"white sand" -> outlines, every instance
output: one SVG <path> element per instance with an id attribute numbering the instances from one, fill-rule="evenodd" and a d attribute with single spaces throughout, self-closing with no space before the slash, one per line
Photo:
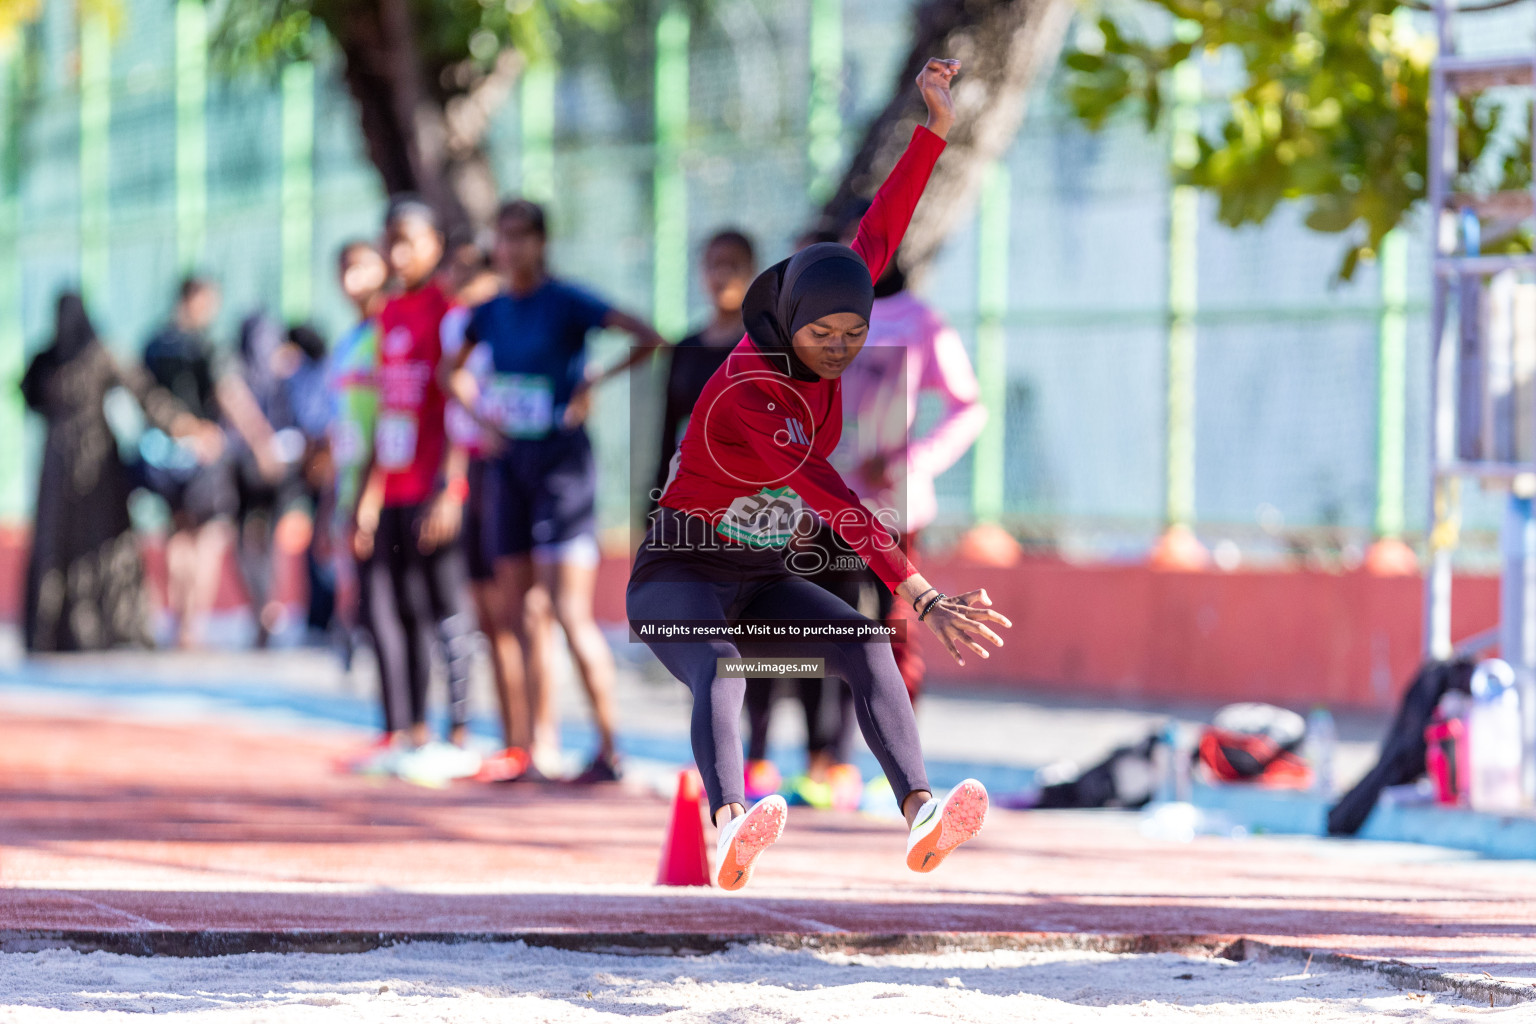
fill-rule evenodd
<path id="1" fill-rule="evenodd" d="M 959 1021 L 1055 1024 L 1084 1022 L 1206 1020 L 1279 1022 L 1448 1021 L 1487 1016 L 1503 1021 L 1536 1021 L 1536 1005 L 1493 1009 L 1449 995 L 1400 991 L 1363 972 L 1307 970 L 1287 961 L 1233 963 L 1174 956 L 1003 952 L 871 957 L 751 947 L 698 958 L 596 955 L 510 945 L 414 945 L 356 955 L 258 954 L 203 959 L 145 958 L 63 951 L 0 955 L 0 1022 L 98 1022 L 130 1020 L 130 1014 L 171 1013 L 181 1022 L 485 1022 L 595 1022 L 644 1017 L 673 1024 L 763 1024 L 793 1021 Z"/>

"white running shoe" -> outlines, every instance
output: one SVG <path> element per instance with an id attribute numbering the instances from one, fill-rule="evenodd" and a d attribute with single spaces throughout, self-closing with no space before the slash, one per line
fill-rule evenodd
<path id="1" fill-rule="evenodd" d="M 439 788 L 454 780 L 472 777 L 480 770 L 482 759 L 478 752 L 440 741 L 432 741 L 402 755 L 395 766 L 395 772 L 401 779 L 418 785 Z"/>
<path id="2" fill-rule="evenodd" d="M 980 781 L 968 778 L 952 789 L 941 803 L 937 798 L 929 799 L 919 810 L 909 835 L 906 858 L 908 867 L 913 871 L 926 872 L 934 870 L 954 848 L 971 839 L 981 830 L 988 808 L 988 796 Z"/>
<path id="3" fill-rule="evenodd" d="M 744 814 L 734 818 L 720 829 L 717 844 L 717 862 L 716 880 L 720 888 L 729 891 L 739 890 L 750 880 L 756 858 L 782 835 L 787 815 L 787 804 L 783 797 L 775 794 L 765 798 L 754 805 Z"/>

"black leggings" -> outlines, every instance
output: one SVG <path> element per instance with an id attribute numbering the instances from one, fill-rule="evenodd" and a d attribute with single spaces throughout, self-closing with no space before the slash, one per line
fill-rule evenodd
<path id="1" fill-rule="evenodd" d="M 360 597 L 360 618 L 368 634 L 376 656 L 380 681 L 380 693 L 386 732 L 393 733 L 405 731 L 412 726 L 410 683 L 405 635 L 392 586 L 388 560 L 382 557 L 376 545 L 374 555 L 358 565 Z"/>
<path id="2" fill-rule="evenodd" d="M 852 690 L 855 714 L 865 741 L 882 767 L 900 802 L 913 791 L 928 789 L 913 710 L 888 643 L 815 640 L 773 643 L 647 640 L 658 659 L 691 690 L 694 699 L 690 730 L 693 750 L 710 802 L 711 814 L 728 803 L 745 804 L 740 720 L 747 680 L 716 675 L 717 658 L 782 656 L 825 659 L 826 674 L 844 679 Z M 766 578 L 734 575 L 727 564 L 711 579 L 708 565 L 686 555 L 675 561 L 653 551 L 652 575 L 664 578 L 632 579 L 626 594 L 630 621 L 685 620 L 701 622 L 790 619 L 835 622 L 869 621 L 823 588 L 784 569 Z M 669 561 L 657 572 L 653 561 Z"/>
<path id="3" fill-rule="evenodd" d="M 452 726 L 467 725 L 469 676 L 475 641 L 475 619 L 467 599 L 463 555 L 456 544 L 423 555 L 417 544 L 420 523 L 427 511 L 426 505 L 387 507 L 381 513 L 373 556 L 362 569 L 367 590 L 367 615 L 378 656 L 387 729 L 394 733 L 425 722 L 434 642 L 440 644 L 446 665 Z"/>

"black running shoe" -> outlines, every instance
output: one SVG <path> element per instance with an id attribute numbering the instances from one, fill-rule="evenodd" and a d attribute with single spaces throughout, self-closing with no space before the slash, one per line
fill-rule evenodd
<path id="1" fill-rule="evenodd" d="M 591 784 L 617 782 L 621 777 L 620 769 L 616 755 L 609 753 L 600 753 L 593 760 L 586 769 L 571 781 L 577 784 Z"/>

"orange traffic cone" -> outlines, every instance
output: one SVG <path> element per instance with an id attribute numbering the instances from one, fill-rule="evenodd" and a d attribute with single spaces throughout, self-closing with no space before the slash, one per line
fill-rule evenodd
<path id="1" fill-rule="evenodd" d="M 662 848 L 656 884 L 675 886 L 709 886 L 710 882 L 703 821 L 702 782 L 696 770 L 686 769 L 680 771 L 669 827 Z"/>

